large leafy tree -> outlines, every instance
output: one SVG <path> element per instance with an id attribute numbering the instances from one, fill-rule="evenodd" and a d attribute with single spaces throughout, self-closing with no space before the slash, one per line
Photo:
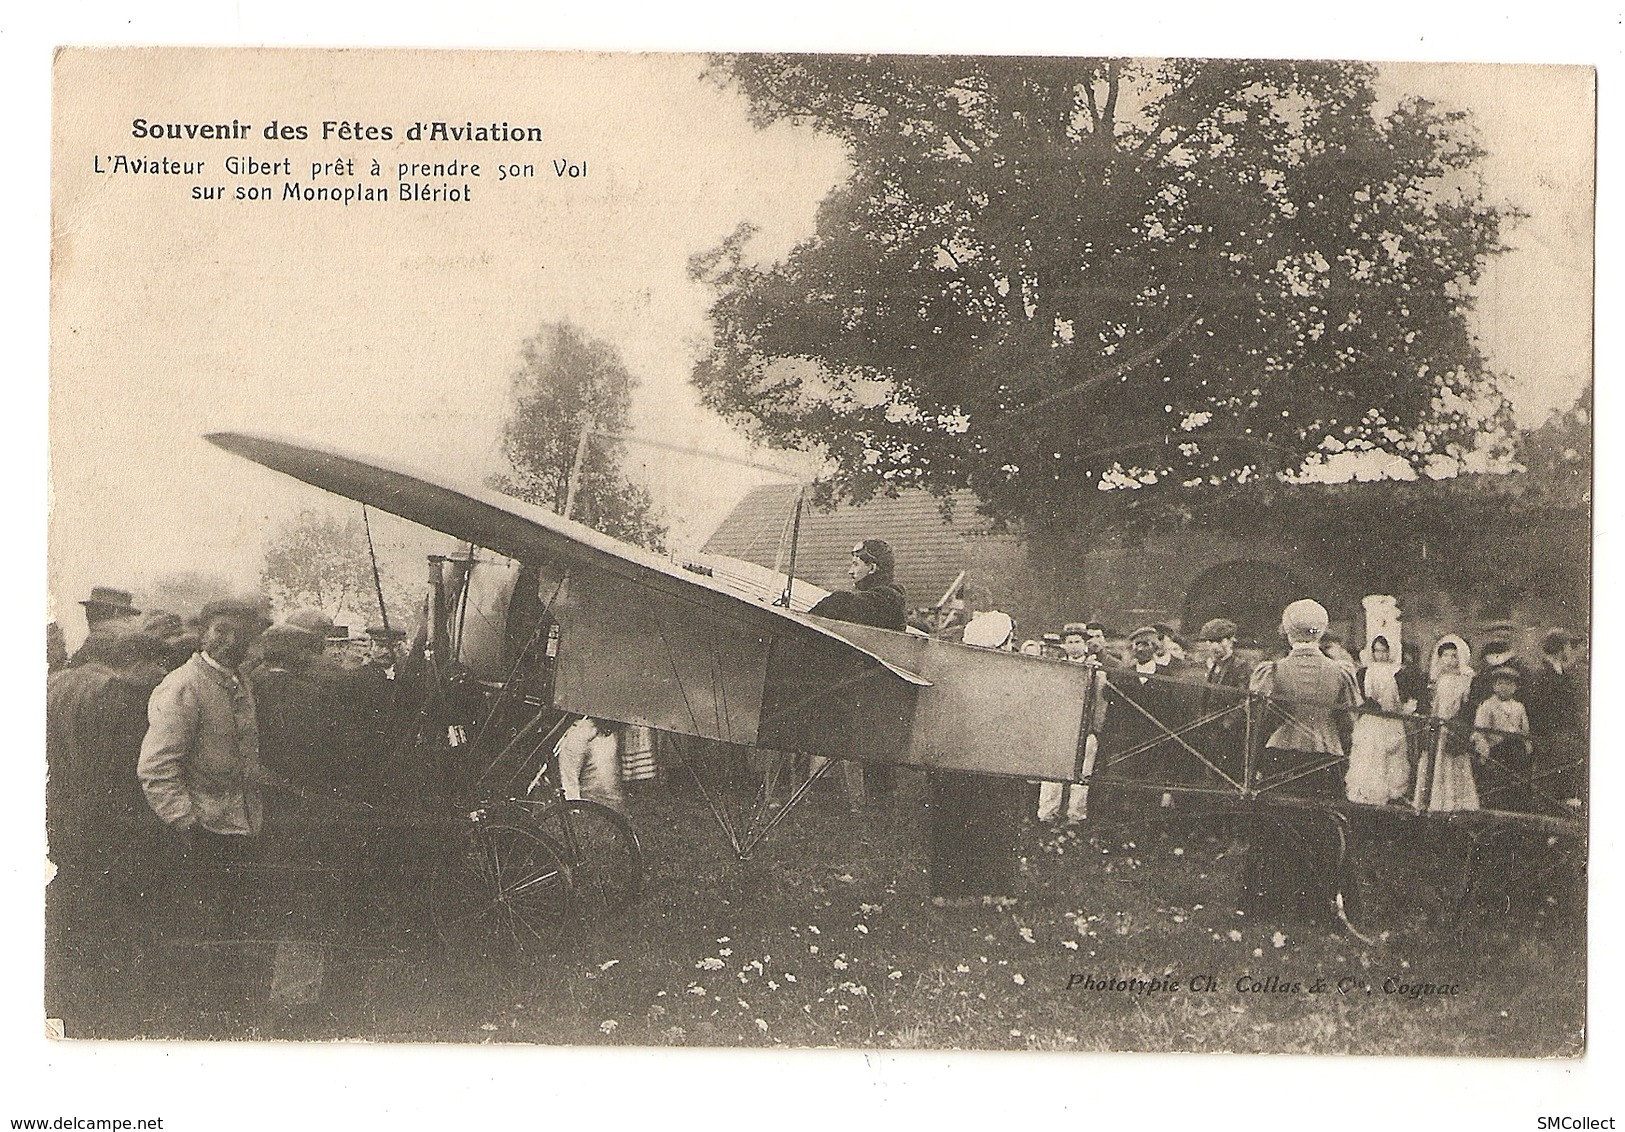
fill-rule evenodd
<path id="1" fill-rule="evenodd" d="M 491 479 L 493 488 L 563 514 L 570 502 L 570 517 L 612 536 L 658 550 L 667 534 L 647 490 L 628 480 L 619 466 L 623 446 L 613 438 L 628 425 L 631 392 L 636 382 L 613 346 L 566 322 L 549 323 L 521 345 L 522 364 L 512 377 L 508 415 L 503 432 L 503 452 L 509 467 Z M 574 500 L 569 499 L 572 476 L 576 482 Z M 583 431 L 589 435 L 585 449 L 580 448 Z"/>
<path id="2" fill-rule="evenodd" d="M 769 443 L 826 451 L 841 489 L 856 498 L 901 486 L 972 487 L 994 514 L 1036 524 L 1085 522 L 1110 488 L 1245 483 L 1301 471 L 1339 452 L 1379 449 L 1421 466 L 1505 432 L 1507 408 L 1466 320 L 1484 259 L 1498 251 L 1505 212 L 1487 204 L 1476 169 L 1481 154 L 1466 116 L 1413 98 L 1379 115 L 1369 65 L 1345 63 L 765 56 L 719 56 L 712 73 L 747 97 L 759 124 L 784 118 L 839 137 L 849 148 L 852 176 L 823 202 L 815 235 L 768 267 L 753 261 L 748 227 L 691 264 L 692 275 L 713 285 L 714 343 L 695 371 L 705 401 Z"/>

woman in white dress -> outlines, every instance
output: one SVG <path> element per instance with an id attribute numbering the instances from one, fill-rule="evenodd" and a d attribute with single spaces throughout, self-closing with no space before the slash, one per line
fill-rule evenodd
<path id="1" fill-rule="evenodd" d="M 1432 786 L 1426 802 L 1430 811 L 1475 810 L 1480 806 L 1471 763 L 1471 749 L 1458 719 L 1468 698 L 1475 673 L 1464 659 L 1471 655 L 1467 643 L 1458 636 L 1447 633 L 1434 647 L 1430 669 L 1432 696 L 1431 715 L 1442 723 L 1433 752 Z M 1416 802 L 1420 805 L 1424 783 L 1419 777 Z"/>
<path id="2" fill-rule="evenodd" d="M 1353 726 L 1348 769 L 1345 781 L 1347 797 L 1355 802 L 1379 806 L 1406 796 L 1410 782 L 1410 765 L 1404 720 L 1390 717 L 1401 713 L 1403 705 L 1396 678 L 1399 666 L 1393 659 L 1390 645 L 1386 637 L 1376 636 L 1364 653 L 1365 666 L 1356 673 L 1366 712 L 1358 716 Z"/>

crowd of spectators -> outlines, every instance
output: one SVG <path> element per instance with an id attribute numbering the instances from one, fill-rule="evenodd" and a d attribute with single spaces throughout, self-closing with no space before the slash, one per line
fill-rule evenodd
<path id="1" fill-rule="evenodd" d="M 48 633 L 47 730 L 47 837 L 56 875 L 47 892 L 47 998 L 52 1015 L 78 1023 L 106 1004 L 101 976 L 124 975 L 132 1007 L 173 1010 L 194 1018 L 227 1011 L 260 996 L 290 1019 L 319 999 L 328 945 L 345 941 L 373 859 L 362 827 L 333 822 L 334 808 L 378 796 L 406 682 L 402 632 L 380 626 L 356 637 L 317 609 L 297 609 L 274 621 L 261 601 L 224 600 L 207 603 L 195 618 L 136 608 L 129 592 L 98 586 L 84 603 L 88 637 L 72 656 Z M 256 937 L 277 943 L 270 971 L 257 969 L 242 941 Z"/>
<path id="2" fill-rule="evenodd" d="M 95 1008 L 87 968 L 128 971 L 163 1000 L 207 1013 L 261 993 L 290 1013 L 319 1000 L 330 943 L 357 934 L 379 854 L 357 827 L 333 820 L 335 809 L 379 797 L 418 683 L 402 632 L 378 626 L 357 637 L 317 609 L 293 609 L 274 620 L 260 601 L 213 601 L 194 618 L 136 607 L 130 592 L 97 586 L 83 603 L 88 636 L 70 657 L 59 632 L 49 632 L 47 833 L 57 874 L 47 894 L 48 994 L 53 1015 L 74 1019 Z M 1287 793 L 1428 810 L 1584 811 L 1588 762 L 1586 639 L 1560 627 L 1544 633 L 1538 658 L 1519 657 L 1510 626 L 1493 626 L 1477 654 L 1460 635 L 1441 635 L 1423 660 L 1413 642 L 1396 651 L 1387 633 L 1374 633 L 1356 658 L 1330 630 L 1325 609 L 1308 599 L 1285 606 L 1280 650 L 1244 640 L 1235 621 L 1214 617 L 1187 639 L 1166 622 L 1117 633 L 1101 620 L 1078 620 L 1026 639 L 986 591 L 967 587 L 954 608 L 906 615 L 888 544 L 867 538 L 852 551 L 852 589 L 830 595 L 812 614 L 1088 668 L 1091 678 L 1082 778 L 1129 787 L 1173 810 L 1186 789 Z M 1024 785 L 979 774 L 933 771 L 929 775 L 931 890 L 939 901 L 1002 899 L 1011 884 Z M 654 776 L 656 739 L 649 731 L 586 718 L 564 731 L 555 750 L 564 793 L 623 809 L 623 780 Z M 1304 895 L 1314 886 L 1284 864 L 1293 854 L 1258 834 L 1245 883 L 1261 900 Z M 1037 783 L 1037 819 L 1067 826 L 1096 818 L 1088 784 Z M 816 761 L 772 755 L 765 790 L 817 773 Z M 259 934 L 277 944 L 270 972 L 252 971 L 245 948 L 208 946 Z M 856 764 L 845 764 L 849 805 L 862 805 L 865 780 Z M 889 767 L 869 783 L 887 789 Z"/>

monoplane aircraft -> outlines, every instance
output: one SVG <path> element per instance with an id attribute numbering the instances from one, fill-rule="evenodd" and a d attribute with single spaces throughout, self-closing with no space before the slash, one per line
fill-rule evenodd
<path id="1" fill-rule="evenodd" d="M 520 565 L 488 611 L 511 621 L 515 608 L 544 612 L 551 634 L 550 708 L 573 716 L 588 716 L 741 747 L 1038 780 L 1080 782 L 1156 793 L 1199 795 L 1289 822 L 1305 815 L 1332 820 L 1345 849 L 1349 812 L 1368 809 L 1327 797 L 1298 797 L 1291 786 L 1333 769 L 1329 760 L 1267 765 L 1257 757 L 1265 725 L 1290 716 L 1294 705 L 1241 691 L 1166 684 L 1160 678 L 1124 680 L 1097 665 L 1066 663 L 812 617 L 768 599 L 777 586 L 745 570 L 680 565 L 549 511 L 479 487 L 457 485 L 435 475 L 265 436 L 226 432 L 207 437 L 223 449 L 333 493 L 453 536 Z M 1465 827 L 1474 843 L 1511 829 L 1584 849 L 1585 821 L 1555 798 L 1540 812 L 1429 812 L 1426 790 L 1419 786 L 1412 806 L 1390 808 L 1386 818 L 1438 819 Z M 744 836 L 725 830 L 742 856 L 784 816 Z M 1422 746 L 1425 767 L 1439 747 L 1431 730 Z M 464 566 L 463 610 L 472 600 Z"/>

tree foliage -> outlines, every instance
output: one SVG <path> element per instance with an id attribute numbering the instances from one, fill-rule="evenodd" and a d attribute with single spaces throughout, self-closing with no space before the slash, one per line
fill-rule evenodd
<path id="1" fill-rule="evenodd" d="M 341 513 L 308 509 L 286 522 L 268 545 L 260 577 L 261 590 L 278 613 L 301 607 L 317 607 L 333 617 L 348 616 L 369 625 L 381 622 L 377 593 L 381 587 L 391 627 L 412 631 L 419 620 L 425 596 L 423 561 L 420 551 L 391 544 L 386 537 L 378 540 L 379 574 L 374 576 L 366 523 L 359 508 L 347 508 Z M 380 534 L 377 511 L 371 524 L 375 535 Z"/>
<path id="2" fill-rule="evenodd" d="M 1517 443 L 1517 458 L 1527 471 L 1527 477 L 1536 487 L 1542 506 L 1589 505 L 1593 472 L 1592 385 L 1588 382 L 1569 409 L 1553 412 L 1542 425 L 1519 432 Z"/>
<path id="3" fill-rule="evenodd" d="M 660 550 L 666 533 L 647 490 L 629 481 L 619 468 L 623 446 L 611 438 L 628 426 L 630 397 L 635 382 L 612 344 L 590 337 L 569 322 L 549 323 L 521 345 L 522 364 L 512 377 L 508 416 L 503 430 L 503 451 L 509 469 L 491 479 L 493 488 L 563 514 L 583 428 L 612 436 L 593 436 L 583 456 L 571 518 L 615 537 Z"/>
<path id="4" fill-rule="evenodd" d="M 844 493 L 856 498 L 901 487 L 972 488 L 994 515 L 1072 526 L 1089 516 L 1109 488 L 1260 482 L 1348 450 L 1384 449 L 1421 467 L 1439 454 L 1459 455 L 1505 428 L 1508 408 L 1467 327 L 1476 281 L 1509 215 L 1485 202 L 1470 120 L 1414 98 L 1379 116 L 1368 64 L 1249 61 L 723 56 L 712 73 L 745 95 L 759 124 L 785 119 L 837 136 L 848 146 L 853 175 L 822 203 L 816 234 L 772 266 L 752 261 L 748 226 L 691 264 L 691 274 L 714 287 L 712 346 L 694 374 L 706 402 L 770 444 L 826 450 Z"/>
<path id="5" fill-rule="evenodd" d="M 376 603 L 373 578 L 362 519 L 357 513 L 342 517 L 307 509 L 285 524 L 268 546 L 261 574 L 261 587 L 278 611 L 299 607 L 316 607 L 333 616 L 347 609 L 364 609 Z"/>

